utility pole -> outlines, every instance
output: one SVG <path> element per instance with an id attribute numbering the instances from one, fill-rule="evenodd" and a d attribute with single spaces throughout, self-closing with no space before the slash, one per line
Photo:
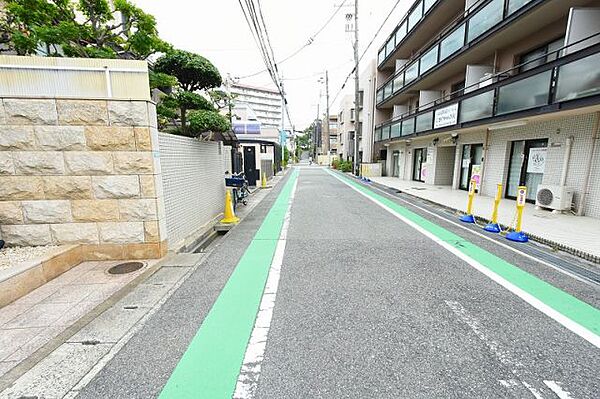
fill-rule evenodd
<path id="1" fill-rule="evenodd" d="M 321 90 L 319 93 L 319 100 L 317 104 L 317 113 L 315 123 L 314 131 L 313 150 L 313 162 L 316 158 L 317 154 L 317 149 L 319 142 L 319 135 L 320 133 L 318 128 L 319 126 L 320 106 Z"/>
<path id="2" fill-rule="evenodd" d="M 359 140 L 359 129 L 360 125 L 359 120 L 359 59 L 358 53 L 359 53 L 358 16 L 358 0 L 354 0 L 354 4 L 355 8 L 354 13 L 354 49 L 355 71 L 355 104 L 354 143 L 353 164 L 353 168 L 355 176 L 359 176 L 359 166 L 360 162 L 358 158 Z"/>
<path id="3" fill-rule="evenodd" d="M 330 111 L 329 106 L 330 108 L 329 97 L 329 87 L 328 70 L 325 71 L 326 94 L 326 118 L 327 134 L 325 135 L 325 139 L 323 145 L 324 151 L 328 156 L 330 152 Z"/>
<path id="4" fill-rule="evenodd" d="M 282 102 L 281 115 L 281 129 L 280 133 L 281 149 L 281 158 L 282 164 L 283 166 L 284 156 L 284 148 L 286 145 L 286 136 L 284 128 L 285 126 L 285 106 L 286 108 L 285 99 L 285 93 L 284 88 L 283 77 L 282 75 L 281 86 L 281 98 Z"/>

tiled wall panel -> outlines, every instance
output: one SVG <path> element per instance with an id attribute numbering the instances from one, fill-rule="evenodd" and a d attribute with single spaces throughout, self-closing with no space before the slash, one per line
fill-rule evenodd
<path id="1" fill-rule="evenodd" d="M 167 134 L 159 133 L 159 141 L 167 227 L 170 246 L 174 246 L 207 224 L 223 211 L 225 192 L 224 178 L 225 166 L 224 155 L 227 151 L 217 142 L 204 142 L 189 138 Z"/>

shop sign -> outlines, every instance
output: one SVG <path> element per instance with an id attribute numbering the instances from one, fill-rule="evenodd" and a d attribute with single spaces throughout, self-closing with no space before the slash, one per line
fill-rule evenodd
<path id="1" fill-rule="evenodd" d="M 531 148 L 529 152 L 528 162 L 527 169 L 527 173 L 543 174 L 545 169 L 546 158 L 547 152 L 547 148 Z"/>
<path id="2" fill-rule="evenodd" d="M 456 124 L 458 119 L 458 103 L 439 109 L 435 111 L 434 125 L 434 129 L 443 127 L 452 126 Z"/>
<path id="3" fill-rule="evenodd" d="M 482 166 L 480 165 L 474 164 L 472 167 L 472 171 L 471 178 L 476 184 L 476 189 L 479 190 L 481 181 L 481 170 Z"/>

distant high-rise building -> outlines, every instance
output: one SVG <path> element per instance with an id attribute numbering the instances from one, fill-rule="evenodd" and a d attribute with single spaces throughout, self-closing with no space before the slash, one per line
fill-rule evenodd
<path id="1" fill-rule="evenodd" d="M 234 102 L 237 104 L 246 104 L 254 111 L 257 119 L 263 127 L 281 128 L 282 106 L 280 93 L 276 89 L 256 87 L 237 83 L 231 86 L 231 92 L 235 97 Z"/>

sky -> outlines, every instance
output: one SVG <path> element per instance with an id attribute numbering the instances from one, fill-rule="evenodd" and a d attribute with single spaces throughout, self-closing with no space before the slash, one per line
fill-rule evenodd
<path id="1" fill-rule="evenodd" d="M 264 63 L 244 17 L 238 0 L 199 1 L 181 0 L 131 0 L 156 18 L 160 36 L 177 48 L 197 53 L 209 59 L 219 70 L 223 78 L 229 74 L 241 83 L 262 87 L 275 88 L 267 72 L 248 78 L 243 77 L 265 69 Z M 352 94 L 354 85 L 351 78 L 333 104 L 334 96 L 339 92 L 343 82 L 353 67 L 353 33 L 345 33 L 345 15 L 354 11 L 353 0 L 345 0 L 345 4 L 322 32 L 315 38 L 313 43 L 289 60 L 278 65 L 283 79 L 292 124 L 296 130 L 305 129 L 317 116 L 317 104 L 320 103 L 320 112 L 324 113 L 326 104 L 325 85 L 317 81 L 328 69 L 330 84 L 330 114 L 339 113 L 338 105 L 344 94 Z M 263 12 L 276 60 L 282 60 L 304 45 L 325 23 L 344 0 L 261 0 Z M 359 0 L 359 49 L 361 54 L 398 0 Z M 375 58 L 378 49 L 415 0 L 399 0 L 399 4 L 363 58 L 360 69 L 364 69 L 369 59 Z M 286 119 L 286 128 L 291 125 Z"/>

